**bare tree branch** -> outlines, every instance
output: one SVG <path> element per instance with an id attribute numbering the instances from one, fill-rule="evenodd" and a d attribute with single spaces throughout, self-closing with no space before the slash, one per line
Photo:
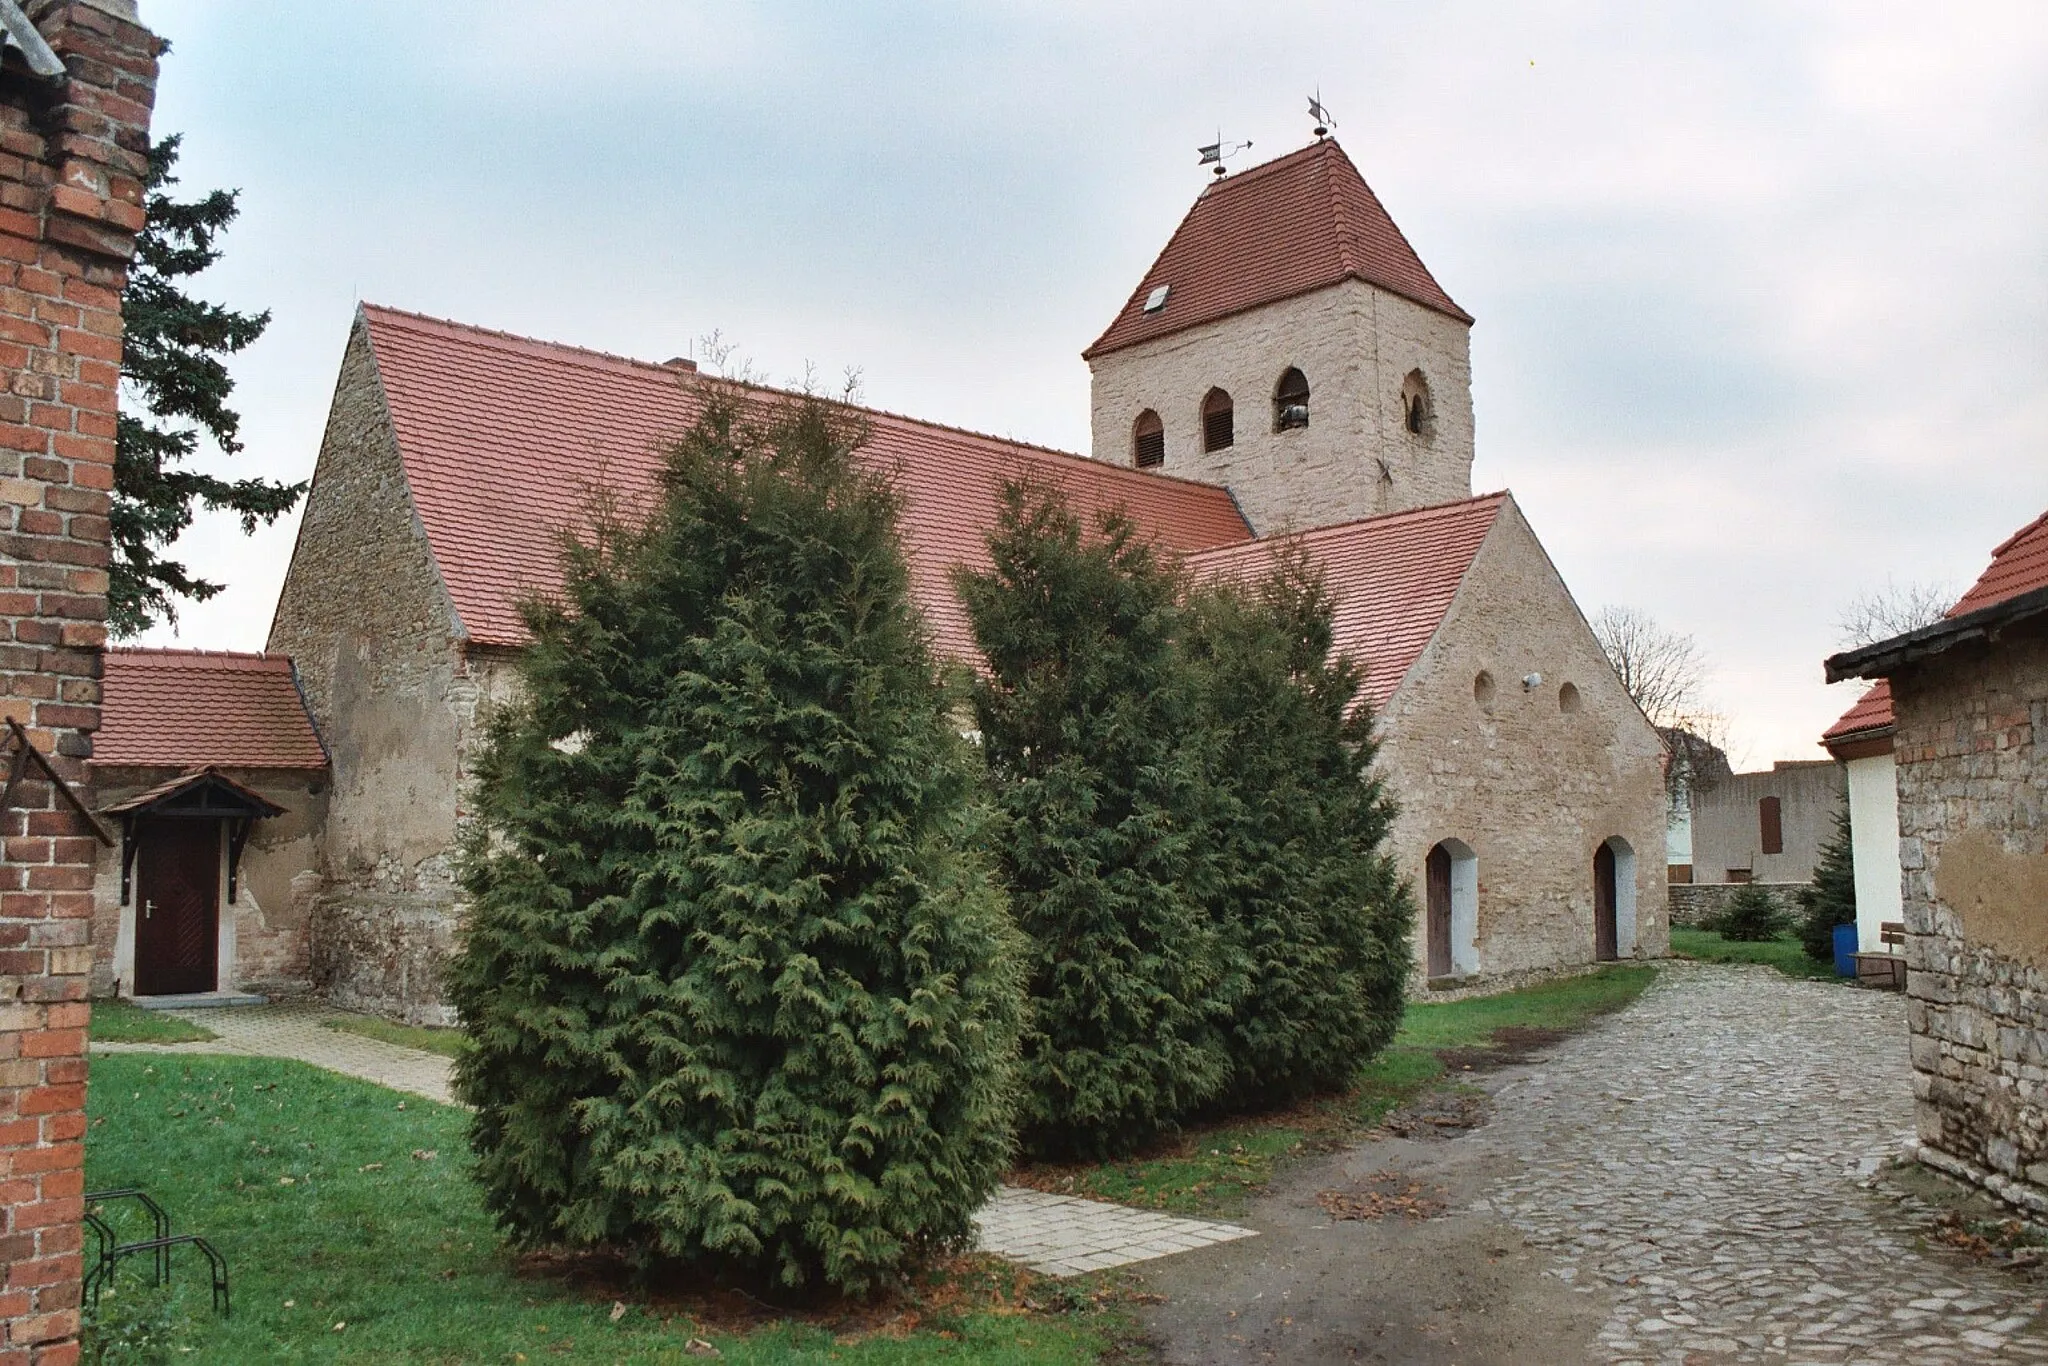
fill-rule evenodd
<path id="1" fill-rule="evenodd" d="M 1626 691 L 1654 724 L 1661 728 L 1686 727 L 1702 713 L 1701 696 L 1707 664 L 1703 653 L 1692 636 L 1669 630 L 1638 609 L 1610 605 L 1598 611 L 1589 623 Z"/>
<path id="2" fill-rule="evenodd" d="M 1838 643 L 1845 648 L 1856 648 L 1894 637 L 1941 620 L 1957 596 L 1952 587 L 1940 582 L 1895 582 L 1888 577 L 1884 586 L 1858 595 L 1844 608 L 1837 621 Z"/>

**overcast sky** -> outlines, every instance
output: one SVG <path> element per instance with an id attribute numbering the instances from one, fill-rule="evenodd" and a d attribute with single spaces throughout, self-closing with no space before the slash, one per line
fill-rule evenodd
<path id="1" fill-rule="evenodd" d="M 1193 149 L 1217 135 L 1254 141 L 1247 165 L 1308 141 L 1305 96 L 1319 86 L 1347 150 L 1450 294 L 1472 314 L 1479 490 L 1512 487 L 1584 609 L 1627 603 L 1699 639 L 1741 763 L 1821 755 L 1813 739 L 1854 697 L 1819 682 L 1846 601 L 1887 578 L 1967 585 L 1997 542 L 2048 506 L 2048 6 L 2037 0 L 1966 0 L 1953 6 L 1833 0 L 1272 3 L 725 4 L 671 0 L 303 3 L 141 0 L 145 21 L 176 44 L 163 66 L 156 130 L 186 134 L 185 189 L 240 188 L 244 213 L 204 288 L 213 298 L 274 313 L 270 333 L 235 364 L 248 474 L 309 477 L 354 303 L 361 299 L 657 360 L 716 328 L 772 379 L 858 367 L 875 406 L 1085 452 L 1089 377 L 1077 353 L 1106 325 L 1205 181 Z M 248 537 L 209 521 L 182 543 L 192 566 L 233 586 L 148 642 L 260 649 L 296 522 Z"/>

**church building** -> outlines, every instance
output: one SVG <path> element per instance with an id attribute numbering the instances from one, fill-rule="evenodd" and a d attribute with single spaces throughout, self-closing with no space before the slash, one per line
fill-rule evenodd
<path id="1" fill-rule="evenodd" d="M 1083 513 L 1123 505 L 1146 536 L 1202 576 L 1254 572 L 1291 536 L 1324 571 L 1337 601 L 1336 647 L 1362 662 L 1383 741 L 1378 763 L 1400 807 L 1392 847 L 1423 908 L 1414 946 L 1416 991 L 1458 990 L 1666 950 L 1662 742 L 1616 680 L 1575 602 L 1510 493 L 1473 493 L 1469 315 L 1440 287 L 1336 141 L 1324 141 L 1208 185 L 1104 333 L 1083 353 L 1092 373 L 1092 454 L 1070 454 L 869 410 L 866 455 L 897 482 L 914 591 L 940 652 L 968 658 L 974 647 L 949 574 L 984 561 L 1004 482 L 1029 476 L 1059 486 Z M 149 652 L 109 651 L 106 725 L 135 739 L 101 758 L 100 789 L 125 794 L 123 874 L 101 879 L 100 991 L 174 980 L 188 989 L 304 993 L 414 1021 L 448 1021 L 440 974 L 463 914 L 452 862 L 482 723 L 515 686 L 522 596 L 560 583 L 555 534 L 576 522 L 599 483 L 629 494 L 657 478 L 661 444 L 689 426 L 713 381 L 686 361 L 651 363 L 363 304 L 350 331 L 292 562 L 262 655 L 146 658 Z M 227 710 L 265 709 L 194 729 L 160 689 L 148 714 L 123 701 L 176 667 L 199 694 L 211 669 Z M 176 884 L 183 931 L 137 926 L 137 889 Z M 198 946 L 176 972 L 150 961 L 149 944 Z M 211 749 L 213 734 L 244 737 L 239 756 Z"/>

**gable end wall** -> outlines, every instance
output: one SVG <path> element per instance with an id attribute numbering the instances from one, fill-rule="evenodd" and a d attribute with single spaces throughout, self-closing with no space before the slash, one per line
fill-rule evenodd
<path id="1" fill-rule="evenodd" d="M 1661 957 L 1669 952 L 1664 859 L 1665 804 L 1659 739 L 1622 687 L 1534 533 L 1510 499 L 1484 542 L 1441 625 L 1384 712 L 1379 767 L 1401 806 L 1391 842 L 1402 871 L 1416 889 L 1418 916 L 1414 951 L 1418 984 L 1425 964 L 1425 861 L 1434 844 L 1453 837 L 1473 849 L 1478 866 L 1477 979 L 1556 971 L 1594 961 L 1593 862 L 1598 845 L 1613 835 L 1624 838 L 1636 854 L 1636 942 L 1620 944 L 1621 957 Z M 1490 712 L 1475 701 L 1474 679 L 1482 669 L 1492 674 L 1496 687 Z M 1578 688 L 1582 705 L 1575 715 L 1560 711 L 1559 690 L 1566 681 Z M 1520 679 L 1541 672 L 1542 684 L 1525 692 Z"/>
<path id="2" fill-rule="evenodd" d="M 440 1000 L 440 966 L 452 944 L 458 906 L 451 856 L 457 833 L 460 746 L 476 710 L 477 692 L 456 637 L 454 614 L 413 503 L 366 326 L 359 317 L 350 337 L 292 561 L 266 647 L 294 658 L 309 708 L 331 752 L 333 781 L 323 842 L 324 884 L 310 923 L 310 973 L 337 1004 L 430 1023 L 449 1022 Z"/>

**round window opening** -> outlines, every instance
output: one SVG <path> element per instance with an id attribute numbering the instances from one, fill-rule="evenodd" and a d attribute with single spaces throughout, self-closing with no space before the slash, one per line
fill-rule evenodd
<path id="1" fill-rule="evenodd" d="M 1475 700 L 1479 706 L 1490 711 L 1496 695 L 1496 684 L 1490 672 L 1482 670 L 1475 678 L 1473 688 Z"/>
<path id="2" fill-rule="evenodd" d="M 1558 703 L 1560 711 L 1565 714 L 1576 714 L 1581 710 L 1582 702 L 1580 692 L 1572 682 L 1566 682 L 1561 687 L 1558 694 Z"/>

